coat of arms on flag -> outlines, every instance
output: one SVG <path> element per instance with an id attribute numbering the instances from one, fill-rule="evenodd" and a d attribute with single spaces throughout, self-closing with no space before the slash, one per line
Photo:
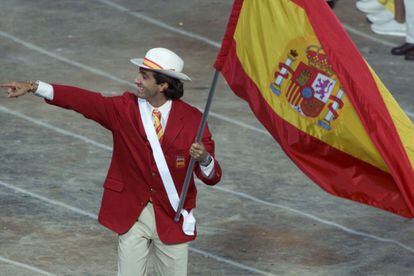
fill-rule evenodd
<path id="1" fill-rule="evenodd" d="M 331 130 L 331 122 L 338 118 L 340 109 L 342 109 L 344 103 L 342 99 L 344 96 L 344 92 L 322 48 L 316 45 L 310 45 L 301 53 L 294 49 L 290 49 L 284 62 L 279 63 L 279 70 L 275 72 L 275 76 L 269 88 L 282 100 L 287 101 L 293 109 L 303 116 L 317 119 L 317 124 L 327 130 Z"/>

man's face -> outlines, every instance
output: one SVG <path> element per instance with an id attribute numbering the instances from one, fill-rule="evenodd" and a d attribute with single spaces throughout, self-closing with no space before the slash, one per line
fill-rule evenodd
<path id="1" fill-rule="evenodd" d="M 165 84 L 157 84 L 152 71 L 140 68 L 139 71 L 138 75 L 135 80 L 135 84 L 137 85 L 137 96 L 140 98 L 145 99 L 150 102 L 154 100 L 158 100 L 165 97 L 165 96 L 162 92 L 165 88 L 164 89 Z"/>

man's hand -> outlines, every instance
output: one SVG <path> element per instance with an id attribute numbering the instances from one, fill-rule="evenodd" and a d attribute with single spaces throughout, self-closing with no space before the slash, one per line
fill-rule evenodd
<path id="1" fill-rule="evenodd" d="M 0 84 L 0 88 L 9 88 L 7 89 L 8 97 L 11 98 L 16 98 L 20 96 L 22 96 L 28 93 L 28 92 L 32 92 L 36 91 L 37 87 L 37 84 L 33 83 L 24 83 L 10 82 L 12 83 Z"/>
<path id="2" fill-rule="evenodd" d="M 193 157 L 197 162 L 201 162 L 203 161 L 207 158 L 208 154 L 208 153 L 205 149 L 204 145 L 201 143 L 193 143 L 190 148 L 190 150 L 189 152 L 192 158 Z"/>

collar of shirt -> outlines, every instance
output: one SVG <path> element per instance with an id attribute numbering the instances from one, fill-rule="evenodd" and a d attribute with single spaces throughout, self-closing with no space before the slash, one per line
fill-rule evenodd
<path id="1" fill-rule="evenodd" d="M 156 108 L 154 107 L 147 101 L 147 103 L 150 108 L 149 107 L 151 117 L 152 119 L 152 113 L 154 109 L 157 109 L 161 114 L 161 124 L 164 131 L 168 120 L 169 114 L 171 110 L 172 104 L 172 100 L 168 100 L 161 106 Z"/>

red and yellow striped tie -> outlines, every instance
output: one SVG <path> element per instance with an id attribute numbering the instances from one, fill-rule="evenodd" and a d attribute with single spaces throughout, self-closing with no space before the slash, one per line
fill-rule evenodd
<path id="1" fill-rule="evenodd" d="M 152 115 L 154 123 L 155 130 L 158 138 L 160 142 L 162 141 L 163 133 L 163 131 L 161 123 L 161 112 L 156 109 L 154 109 L 152 113 Z"/>

